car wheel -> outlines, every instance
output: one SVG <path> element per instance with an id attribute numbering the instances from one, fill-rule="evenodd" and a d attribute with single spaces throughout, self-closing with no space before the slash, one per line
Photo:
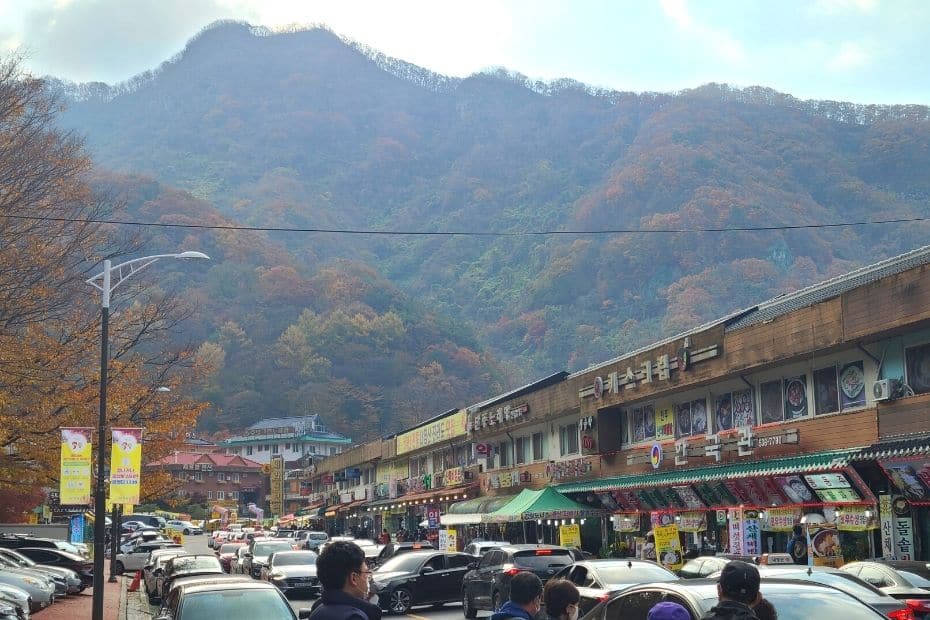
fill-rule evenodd
<path id="1" fill-rule="evenodd" d="M 120 561 L 116 561 L 114 564 L 114 574 L 116 575 L 120 575 L 124 574 L 125 570 L 123 563 Z"/>
<path id="2" fill-rule="evenodd" d="M 470 597 L 467 592 L 463 590 L 463 595 L 462 599 L 463 611 L 464 617 L 469 620 L 474 620 L 477 616 L 477 610 L 474 606 L 472 602 Z"/>
<path id="3" fill-rule="evenodd" d="M 404 588 L 396 588 L 391 594 L 389 600 L 389 607 L 390 611 L 398 615 L 403 615 L 408 612 L 412 605 L 412 600 L 411 593 Z"/>
<path id="4" fill-rule="evenodd" d="M 190 530 L 188 529 L 184 529 L 183 532 L 184 535 L 190 535 Z"/>
<path id="5" fill-rule="evenodd" d="M 501 604 L 501 596 L 499 592 L 495 591 L 492 596 L 492 609 L 495 613 L 500 610 Z"/>

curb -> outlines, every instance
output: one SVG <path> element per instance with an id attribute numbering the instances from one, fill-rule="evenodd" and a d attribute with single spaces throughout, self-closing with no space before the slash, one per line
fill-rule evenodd
<path id="1" fill-rule="evenodd" d="M 122 578 L 120 581 L 120 594 L 119 603 L 118 620 L 128 620 L 128 612 L 127 599 L 128 595 L 126 578 Z"/>

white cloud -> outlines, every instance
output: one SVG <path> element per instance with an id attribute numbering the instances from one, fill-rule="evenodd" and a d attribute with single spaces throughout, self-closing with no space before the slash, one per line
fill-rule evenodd
<path id="1" fill-rule="evenodd" d="M 698 21 L 691 14 L 686 0 L 660 0 L 660 5 L 664 13 L 675 25 L 680 31 L 691 38 L 694 44 L 710 50 L 718 59 L 731 64 L 743 64 L 747 59 L 747 53 L 741 42 L 724 29 Z"/>
<path id="2" fill-rule="evenodd" d="M 835 71 L 848 71 L 862 68 L 872 63 L 873 55 L 866 45 L 858 42 L 852 42 L 848 41 L 842 43 L 838 49 L 826 61 L 825 65 L 828 70 Z"/>

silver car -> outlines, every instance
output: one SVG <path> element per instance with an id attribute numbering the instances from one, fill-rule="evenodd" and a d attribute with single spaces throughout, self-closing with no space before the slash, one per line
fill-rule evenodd
<path id="1" fill-rule="evenodd" d="M 48 579 L 37 574 L 27 574 L 22 571 L 11 569 L 0 569 L 0 583 L 15 586 L 27 592 L 31 598 L 30 611 L 34 613 L 51 605 L 54 599 L 55 587 Z"/>
<path id="2" fill-rule="evenodd" d="M 1 556 L 17 564 L 20 568 L 37 570 L 50 576 L 61 578 L 66 586 L 67 592 L 69 594 L 77 593 L 83 591 L 86 587 L 76 572 L 70 569 L 62 567 L 50 566 L 37 563 L 33 560 L 11 549 L 4 549 L 0 548 L 0 556 Z"/>
<path id="3" fill-rule="evenodd" d="M 0 568 L 22 572 L 23 574 L 32 575 L 49 580 L 55 588 L 55 595 L 61 597 L 65 596 L 68 592 L 68 587 L 64 577 L 48 573 L 42 570 L 22 566 L 10 559 L 0 556 Z"/>
<path id="4" fill-rule="evenodd" d="M 271 554 L 268 559 L 268 564 L 261 569 L 261 579 L 273 583 L 283 594 L 304 595 L 319 595 L 322 591 L 322 587 L 317 575 L 316 563 L 317 553 L 310 551 L 278 551 Z"/>
<path id="5" fill-rule="evenodd" d="M 29 620 L 31 613 L 31 598 L 28 592 L 18 587 L 0 583 L 0 600 L 4 601 L 15 606 L 20 610 L 23 620 Z"/>

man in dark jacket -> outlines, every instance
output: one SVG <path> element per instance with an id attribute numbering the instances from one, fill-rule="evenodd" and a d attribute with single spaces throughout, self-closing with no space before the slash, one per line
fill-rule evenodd
<path id="1" fill-rule="evenodd" d="M 721 573 L 717 587 L 719 601 L 717 605 L 704 615 L 703 620 L 758 620 L 751 607 L 760 597 L 760 576 L 756 567 L 745 562 L 734 560 L 725 565 Z"/>
<path id="2" fill-rule="evenodd" d="M 369 602 L 371 572 L 366 563 L 364 553 L 357 544 L 346 541 L 337 541 L 327 545 L 316 561 L 317 573 L 323 588 L 322 595 L 310 616 L 310 620 L 381 620 L 381 609 L 376 605 Z"/>
<path id="3" fill-rule="evenodd" d="M 506 620 L 513 619 L 532 620 L 540 612 L 543 588 L 541 580 L 533 573 L 524 571 L 518 573 L 511 578 L 509 600 L 495 613 L 491 616 L 491 620 Z"/>

